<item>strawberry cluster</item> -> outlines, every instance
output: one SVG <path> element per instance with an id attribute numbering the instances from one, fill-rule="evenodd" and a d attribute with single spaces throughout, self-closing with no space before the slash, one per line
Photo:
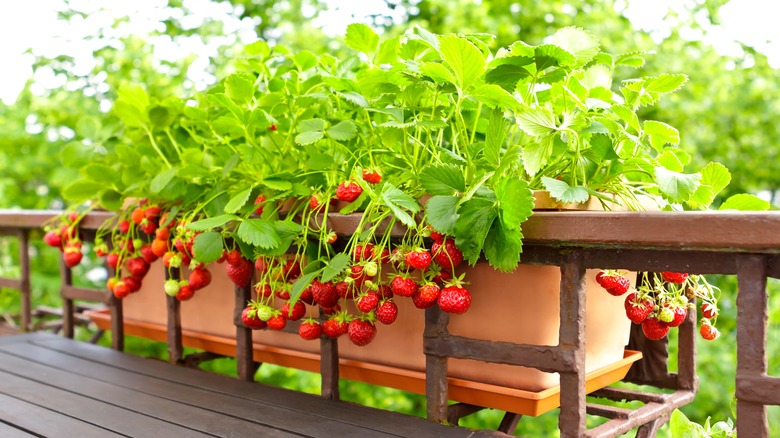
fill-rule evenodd
<path id="1" fill-rule="evenodd" d="M 627 318 L 637 324 L 641 324 L 644 335 L 649 339 L 656 340 L 664 338 L 672 328 L 680 326 L 685 320 L 689 311 L 695 309 L 692 300 L 697 299 L 702 301 L 701 309 L 702 313 L 700 333 L 705 340 L 713 340 L 720 335 L 714 324 L 718 314 L 716 289 L 707 283 L 705 277 L 673 272 L 663 272 L 659 274 L 643 274 L 635 292 L 630 293 L 625 300 L 625 310 Z M 596 276 L 596 280 L 610 295 L 619 296 L 625 294 L 630 288 L 630 280 L 618 271 L 602 270 Z"/>
<path id="2" fill-rule="evenodd" d="M 44 242 L 48 245 L 59 249 L 62 253 L 64 262 L 68 268 L 72 268 L 78 265 L 81 261 L 83 257 L 82 250 L 82 242 L 78 230 L 78 225 L 82 217 L 77 212 L 72 211 L 59 218 L 58 224 L 45 227 Z"/>

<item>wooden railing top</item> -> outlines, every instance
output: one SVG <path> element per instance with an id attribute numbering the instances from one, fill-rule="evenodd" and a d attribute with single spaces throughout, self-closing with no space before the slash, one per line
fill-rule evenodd
<path id="1" fill-rule="evenodd" d="M 538 211 L 523 226 L 524 241 L 529 244 L 538 244 L 568 246 L 611 246 L 625 248 L 662 248 L 780 253 L 780 212 L 602 212 L 580 211 Z M 0 230 L 25 229 L 39 228 L 62 212 L 53 210 L 0 210 Z M 112 217 L 112 212 L 91 212 L 81 223 L 82 229 L 96 229 L 107 219 Z M 359 220 L 359 214 L 343 216 L 334 214 L 330 219 L 334 230 L 345 229 Z"/>

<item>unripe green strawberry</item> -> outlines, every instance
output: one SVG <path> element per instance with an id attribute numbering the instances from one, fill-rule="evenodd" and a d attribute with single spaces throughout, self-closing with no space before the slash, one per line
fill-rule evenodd
<path id="1" fill-rule="evenodd" d="M 658 319 L 664 323 L 668 323 L 674 320 L 675 315 L 673 310 L 667 307 L 663 307 L 660 311 L 659 314 Z"/>
<path id="2" fill-rule="evenodd" d="M 366 263 L 363 269 L 364 274 L 369 277 L 373 277 L 377 275 L 378 267 L 377 263 L 373 262 L 370 262 Z"/>
<path id="3" fill-rule="evenodd" d="M 177 254 L 174 255 L 169 258 L 169 265 L 170 267 L 177 268 L 181 267 L 182 263 L 182 259 L 181 255 Z"/>
<path id="4" fill-rule="evenodd" d="M 261 320 L 265 322 L 266 322 L 273 317 L 274 312 L 272 308 L 268 306 L 258 306 L 257 311 L 257 317 Z"/>
<path id="5" fill-rule="evenodd" d="M 165 293 L 170 296 L 177 296 L 175 295 L 179 292 L 180 286 L 179 281 L 171 279 L 168 279 L 170 280 L 165 281 L 164 286 Z"/>

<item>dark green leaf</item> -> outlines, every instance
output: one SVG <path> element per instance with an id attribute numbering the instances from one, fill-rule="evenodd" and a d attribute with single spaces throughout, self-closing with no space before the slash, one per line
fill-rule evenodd
<path id="1" fill-rule="evenodd" d="M 522 250 L 522 234 L 519 227 L 507 227 L 500 221 L 495 220 L 485 240 L 484 247 L 485 256 L 492 267 L 502 272 L 512 272 L 517 268 Z"/>
<path id="2" fill-rule="evenodd" d="M 455 229 L 456 244 L 463 254 L 466 261 L 472 265 L 478 261 L 487 235 L 493 223 L 497 216 L 497 212 L 493 201 L 482 198 L 474 198 L 462 204 L 458 212 L 460 216 L 456 222 Z"/>
<path id="3" fill-rule="evenodd" d="M 210 263 L 219 259 L 223 251 L 224 244 L 221 234 L 217 232 L 206 232 L 197 235 L 194 241 L 193 248 L 195 259 L 203 263 Z"/>
<path id="4" fill-rule="evenodd" d="M 462 169 L 455 165 L 451 164 L 429 164 L 421 170 L 420 182 L 424 189 L 431 195 L 442 195 L 446 196 L 455 195 L 466 191 L 465 182 Z"/>
<path id="5" fill-rule="evenodd" d="M 433 196 L 427 202 L 425 206 L 425 212 L 428 223 L 436 230 L 444 234 L 452 234 L 455 229 L 455 225 L 458 218 L 457 208 L 461 198 L 454 196 Z"/>
<path id="6" fill-rule="evenodd" d="M 528 186 L 526 181 L 517 177 L 507 176 L 498 181 L 495 185 L 495 192 L 498 203 L 499 215 L 504 227 L 508 230 L 514 227 L 518 227 L 531 216 L 535 203 L 533 193 Z"/>

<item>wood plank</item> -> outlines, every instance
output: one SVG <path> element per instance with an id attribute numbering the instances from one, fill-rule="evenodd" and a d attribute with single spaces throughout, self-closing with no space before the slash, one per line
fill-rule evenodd
<path id="1" fill-rule="evenodd" d="M 122 435 L 135 436 L 144 431 L 152 431 L 160 436 L 203 437 L 209 435 L 193 430 L 178 426 L 87 397 L 60 389 L 12 374 L 0 371 L 0 381 L 2 381 L 2 392 L 7 395 L 71 417 L 78 418 L 85 422 L 114 431 Z"/>
<path id="2" fill-rule="evenodd" d="M 57 368 L 66 369 L 73 373 L 153 396 L 182 403 L 186 407 L 195 406 L 212 411 L 260 424 L 266 425 L 307 436 L 320 437 L 348 436 L 353 435 L 383 437 L 394 437 L 399 435 L 373 431 L 336 421 L 313 416 L 309 414 L 305 415 L 282 408 L 193 387 L 183 385 L 97 363 L 31 344 L 15 344 L 7 347 L 0 347 L 0 351 L 30 360 L 39 365 L 56 364 Z M 251 428 L 243 427 L 242 431 L 249 432 Z M 270 436 L 266 433 L 261 436 Z"/>
<path id="3" fill-rule="evenodd" d="M 35 436 L 31 434 L 47 436 L 56 436 L 61 435 L 63 430 L 67 430 L 74 436 L 85 438 L 121 437 L 108 430 L 18 399 L 0 393 L 0 436 L 6 438 Z"/>
<path id="4" fill-rule="evenodd" d="M 126 355 L 97 346 L 75 342 L 61 338 L 47 338 L 33 343 L 72 355 L 123 369 L 164 379 L 264 403 L 281 406 L 290 409 L 377 430 L 392 432 L 404 436 L 425 436 L 446 438 L 457 437 L 506 436 L 493 431 L 482 431 L 474 432 L 466 429 L 443 426 L 403 414 L 388 412 L 349 403 L 326 400 L 316 396 L 260 384 L 249 384 L 224 376 L 210 374 L 195 370 L 175 368 L 161 363 L 134 356 Z"/>

